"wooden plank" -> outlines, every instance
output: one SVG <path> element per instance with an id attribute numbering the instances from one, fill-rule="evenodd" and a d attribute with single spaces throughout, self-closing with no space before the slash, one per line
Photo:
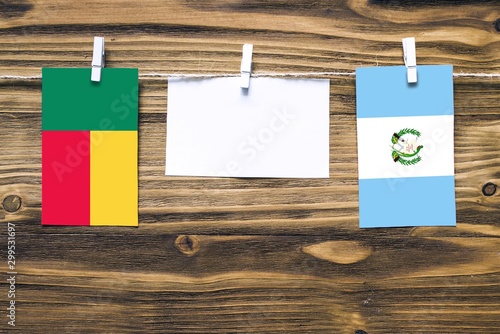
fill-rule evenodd
<path id="1" fill-rule="evenodd" d="M 29 2 L 16 0 L 24 6 L 4 5 L 6 13 L 11 7 L 10 18 L 0 21 L 0 71 L 15 74 L 39 74 L 39 67 L 52 67 L 89 66 L 93 35 L 106 35 L 107 67 L 140 67 L 141 71 L 182 72 L 196 73 L 213 72 L 217 73 L 238 72 L 242 42 L 254 42 L 254 71 L 277 71 L 281 72 L 341 70 L 353 71 L 357 66 L 402 64 L 401 38 L 413 34 L 417 40 L 417 64 L 452 63 L 458 72 L 475 72 L 498 73 L 500 68 L 498 52 L 500 38 L 494 24 L 500 13 L 498 5 L 494 0 L 482 2 L 480 6 L 466 1 L 428 5 L 410 5 L 405 1 L 371 1 L 355 0 L 348 3 L 323 1 L 285 1 L 267 3 L 262 1 L 207 1 L 203 2 L 149 1 L 147 5 L 116 0 L 112 2 L 82 1 L 75 3 Z"/>
<path id="2" fill-rule="evenodd" d="M 215 236 L 195 235 L 176 237 L 161 234 L 139 235 L 113 237 L 99 231 L 92 234 L 29 234 L 19 239 L 20 258 L 25 258 L 22 275 L 18 275 L 20 295 L 19 322 L 28 328 L 36 327 L 42 332 L 54 327 L 60 331 L 83 331 L 90 328 L 96 331 L 160 331 L 169 333 L 252 332 L 300 333 L 325 331 L 329 332 L 352 333 L 357 329 L 364 329 L 371 333 L 388 332 L 478 333 L 498 328 L 498 283 L 500 264 L 497 260 L 500 241 L 496 228 L 497 237 L 484 236 L 465 238 L 404 236 L 400 237 L 378 237 L 373 233 L 350 236 L 351 240 L 340 240 L 336 237 L 248 236 Z M 46 244 L 42 250 L 34 245 Z M 191 246 L 184 247 L 187 237 Z"/>

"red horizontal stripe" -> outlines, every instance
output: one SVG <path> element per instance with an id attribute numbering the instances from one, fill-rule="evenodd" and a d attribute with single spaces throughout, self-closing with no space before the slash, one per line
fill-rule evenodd
<path id="1" fill-rule="evenodd" d="M 42 225 L 90 225 L 90 131 L 42 131 Z"/>

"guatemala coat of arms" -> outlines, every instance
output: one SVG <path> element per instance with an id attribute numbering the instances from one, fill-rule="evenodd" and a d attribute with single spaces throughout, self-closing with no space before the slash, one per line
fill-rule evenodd
<path id="1" fill-rule="evenodd" d="M 406 166 L 414 165 L 423 160 L 419 154 L 422 149 L 423 149 L 423 145 L 418 145 L 418 140 L 421 134 L 420 132 L 412 128 L 404 128 L 398 132 L 393 134 L 391 140 L 392 159 L 395 163 L 399 163 Z"/>

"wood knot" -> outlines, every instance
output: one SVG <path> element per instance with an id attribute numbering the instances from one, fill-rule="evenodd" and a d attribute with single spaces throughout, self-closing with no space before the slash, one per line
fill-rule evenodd
<path id="1" fill-rule="evenodd" d="M 302 250 L 306 253 L 320 259 L 340 264 L 352 264 L 364 260 L 372 254 L 372 248 L 356 241 L 328 241 L 317 244 L 304 247 Z"/>
<path id="2" fill-rule="evenodd" d="M 187 256 L 192 256 L 196 253 L 197 253 L 200 247 L 199 239 L 195 236 L 181 235 L 175 239 L 174 244 L 174 245 L 178 251 Z"/>
<path id="3" fill-rule="evenodd" d="M 3 201 L 2 205 L 3 205 L 4 210 L 11 213 L 14 212 L 18 211 L 21 207 L 22 203 L 21 197 L 17 195 L 8 195 Z"/>
<path id="4" fill-rule="evenodd" d="M 491 196 L 495 194 L 496 193 L 496 189 L 497 187 L 494 183 L 488 182 L 483 186 L 482 191 L 483 195 L 487 196 Z"/>
<path id="5" fill-rule="evenodd" d="M 500 18 L 496 20 L 495 20 L 493 24 L 496 31 L 499 32 L 500 32 Z"/>
<path id="6" fill-rule="evenodd" d="M 355 334 L 368 334 L 366 331 L 362 330 L 357 330 L 356 329 Z"/>

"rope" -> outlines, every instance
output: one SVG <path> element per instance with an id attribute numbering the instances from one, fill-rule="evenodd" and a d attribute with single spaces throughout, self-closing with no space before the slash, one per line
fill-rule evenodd
<path id="1" fill-rule="evenodd" d="M 299 78 L 322 77 L 355 76 L 355 72 L 300 72 L 284 73 L 269 72 L 265 73 L 252 73 L 251 77 L 280 77 Z M 139 78 L 152 78 L 157 77 L 162 78 L 166 77 L 179 78 L 206 78 L 229 77 L 239 77 L 240 73 L 225 73 L 203 74 L 191 74 L 169 73 L 145 73 L 139 74 Z M 457 73 L 453 73 L 453 77 L 465 77 L 496 78 L 500 78 L 500 73 L 470 73 L 461 72 Z M 7 80 L 38 80 L 43 77 L 40 75 L 29 76 L 9 75 L 0 75 L 0 79 Z"/>

